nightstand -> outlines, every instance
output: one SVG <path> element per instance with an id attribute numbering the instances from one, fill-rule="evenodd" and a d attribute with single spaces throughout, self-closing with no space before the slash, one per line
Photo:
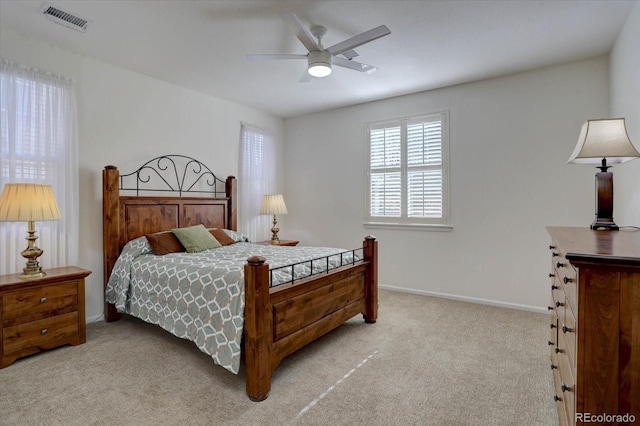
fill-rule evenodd
<path id="1" fill-rule="evenodd" d="M 66 344 L 78 345 L 86 342 L 85 306 L 85 278 L 92 272 L 76 267 L 72 266 L 48 269 L 44 277 L 33 279 L 21 279 L 18 274 L 0 275 L 0 368 L 7 367 L 19 358 Z"/>
<path id="2" fill-rule="evenodd" d="M 279 243 L 275 244 L 270 240 L 265 240 L 267 241 L 262 241 L 256 242 L 256 244 L 265 245 L 270 245 L 291 246 L 296 246 L 299 242 L 300 241 L 292 240 L 279 240 Z"/>

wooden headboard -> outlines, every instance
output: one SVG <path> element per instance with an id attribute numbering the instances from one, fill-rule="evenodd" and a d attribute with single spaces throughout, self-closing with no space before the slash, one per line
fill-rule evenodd
<path id="1" fill-rule="evenodd" d="M 114 265 L 123 247 L 128 241 L 147 234 L 200 224 L 208 228 L 222 228 L 237 230 L 237 180 L 231 175 L 224 181 L 216 177 L 207 166 L 192 158 L 179 155 L 165 155 L 149 161 L 132 173 L 121 175 L 116 167 L 108 164 L 103 171 L 103 242 L 104 282 L 105 288 Z M 113 305 L 107 305 L 107 311 L 115 310 Z M 122 194 L 133 193 L 135 195 L 120 195 Z"/>

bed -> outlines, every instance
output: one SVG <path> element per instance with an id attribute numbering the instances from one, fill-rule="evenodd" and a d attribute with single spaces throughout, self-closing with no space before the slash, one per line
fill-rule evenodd
<path id="1" fill-rule="evenodd" d="M 116 166 L 108 165 L 103 171 L 103 226 L 105 317 L 108 322 L 115 321 L 124 313 L 157 325 L 178 336 L 193 341 L 199 349 L 212 356 L 214 362 L 237 374 L 239 358 L 243 361 L 246 375 L 246 391 L 250 399 L 260 402 L 269 396 L 272 374 L 284 358 L 359 314 L 369 323 L 376 323 L 378 306 L 377 273 L 377 240 L 368 235 L 359 247 L 349 250 L 330 248 L 264 246 L 250 243 L 237 228 L 237 181 L 232 175 L 223 180 L 216 177 L 207 166 L 192 158 L 180 155 L 166 155 L 150 160 L 133 172 L 121 175 Z M 149 246 L 150 237 L 178 228 L 201 226 L 211 231 L 224 231 L 235 243 L 193 254 L 173 253 L 158 257 Z M 176 270 L 175 276 L 188 277 L 189 306 L 183 307 L 185 282 L 172 282 L 157 271 Z M 212 311 L 220 311 L 220 316 L 213 318 L 208 314 Z M 206 305 L 220 308 L 198 311 Z M 226 291 L 222 300 L 216 289 Z M 227 292 L 233 295 L 233 301 L 226 298 Z M 233 359 L 227 365 L 227 354 Z M 160 308 L 146 308 L 163 304 Z M 186 315 L 178 321 L 177 315 Z"/>

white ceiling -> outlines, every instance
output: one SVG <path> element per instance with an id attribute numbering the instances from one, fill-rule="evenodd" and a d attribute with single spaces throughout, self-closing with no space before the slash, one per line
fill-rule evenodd
<path id="1" fill-rule="evenodd" d="M 87 33 L 71 30 L 46 19 L 40 12 L 44 0 L 0 0 L 0 23 L 3 28 L 178 85 L 261 110 L 279 117 L 287 117 L 487 78 L 608 53 L 636 1 L 538 1 L 507 1 L 299 0 L 183 0 L 73 1 L 51 0 L 51 4 L 90 20 Z M 303 60 L 248 62 L 243 55 L 250 53 L 307 53 L 304 47 L 289 31 L 279 15 L 291 11 L 307 25 L 321 24 L 329 28 L 322 44 L 329 46 L 382 24 L 389 26 L 392 34 L 356 48 L 360 55 L 356 60 L 379 67 L 378 71 L 371 75 L 337 67 L 329 77 L 305 83 L 298 82 L 307 65 Z"/>

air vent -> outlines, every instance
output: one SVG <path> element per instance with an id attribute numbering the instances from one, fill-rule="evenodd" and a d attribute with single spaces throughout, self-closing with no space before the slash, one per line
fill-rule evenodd
<path id="1" fill-rule="evenodd" d="M 71 13 L 63 10 L 49 3 L 45 3 L 42 8 L 42 13 L 49 19 L 64 26 L 81 32 L 86 32 L 87 30 L 88 20 Z"/>

